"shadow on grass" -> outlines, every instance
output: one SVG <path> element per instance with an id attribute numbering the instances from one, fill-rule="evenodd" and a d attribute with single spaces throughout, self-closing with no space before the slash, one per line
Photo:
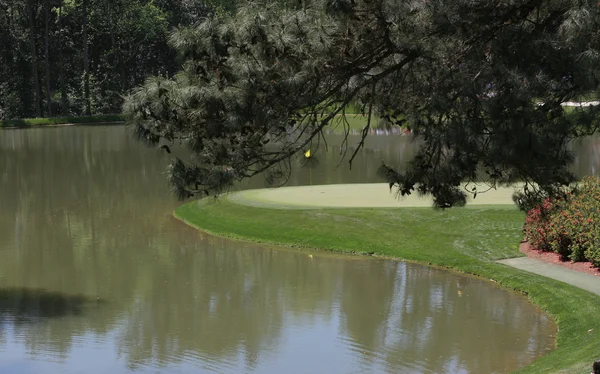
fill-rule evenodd
<path id="1" fill-rule="evenodd" d="M 87 306 L 97 305 L 105 302 L 95 299 L 91 299 L 81 295 L 72 295 L 40 289 L 14 288 L 0 289 L 0 321 L 9 318 L 15 323 L 29 323 L 50 318 L 57 318 L 82 315 Z"/>

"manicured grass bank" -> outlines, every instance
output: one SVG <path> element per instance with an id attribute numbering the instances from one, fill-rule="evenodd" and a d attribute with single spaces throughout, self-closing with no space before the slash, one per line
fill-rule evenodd
<path id="1" fill-rule="evenodd" d="M 43 118 L 17 119 L 0 121 L 0 128 L 23 128 L 39 126 L 48 126 L 68 124 L 97 124 L 120 123 L 124 121 L 124 117 L 121 115 L 98 115 L 96 116 L 63 117 Z"/>
<path id="2" fill-rule="evenodd" d="M 556 319 L 560 330 L 557 339 L 557 349 L 519 371 L 525 373 L 589 373 L 593 360 L 600 357 L 600 297 L 563 283 L 497 264 L 494 260 L 519 256 L 518 247 L 524 215 L 515 209 L 504 207 L 482 207 L 458 208 L 447 211 L 437 211 L 430 208 L 368 209 L 330 209 L 286 210 L 237 205 L 224 198 L 210 199 L 188 203 L 176 209 L 175 216 L 193 226 L 216 235 L 252 241 L 343 252 L 365 253 L 430 264 L 484 277 L 500 284 L 505 287 L 526 293 L 532 302 L 546 311 Z"/>

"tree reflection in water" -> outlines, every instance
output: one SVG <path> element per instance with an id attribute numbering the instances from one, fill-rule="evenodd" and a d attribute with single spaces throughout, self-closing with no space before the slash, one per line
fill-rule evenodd
<path id="1" fill-rule="evenodd" d="M 6 290 L 0 297 L 0 317 L 3 321 L 0 346 L 23 344 L 30 353 L 18 359 L 65 366 L 41 368 L 63 372 L 81 360 L 76 352 L 86 345 L 104 353 L 85 363 L 90 372 L 105 372 L 108 366 L 119 372 L 196 370 L 281 372 L 282 368 L 302 368 L 302 372 L 341 372 L 356 370 L 388 372 L 435 371 L 441 362 L 452 368 L 475 373 L 508 370 L 524 364 L 553 344 L 551 322 L 523 299 L 475 279 L 462 278 L 432 269 L 397 262 L 359 259 L 272 249 L 203 235 L 173 219 L 171 212 L 178 203 L 170 197 L 163 172 L 168 160 L 163 151 L 143 148 L 125 135 L 122 127 L 24 130 L 4 133 L 0 140 L 0 286 Z M 401 144 L 376 137 L 355 161 L 352 171 L 337 166 L 340 156 L 330 148 L 313 173 L 313 183 L 376 182 L 375 170 L 382 158 L 408 159 L 411 143 Z M 308 170 L 297 169 L 291 180 L 293 185 L 307 181 Z M 262 179 L 250 183 L 251 187 L 262 187 Z M 498 349 L 503 343 L 513 349 Z"/>

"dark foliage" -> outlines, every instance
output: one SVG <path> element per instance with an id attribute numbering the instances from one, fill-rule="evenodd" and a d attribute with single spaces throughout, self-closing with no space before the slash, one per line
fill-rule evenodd
<path id="1" fill-rule="evenodd" d="M 69 1 L 61 0 L 0 0 L 0 120 L 36 117 L 75 116 L 84 114 L 89 101 L 91 114 L 120 114 L 124 95 L 132 88 L 143 83 L 148 75 L 173 75 L 178 69 L 177 56 L 167 45 L 168 33 L 176 26 L 194 24 L 212 12 L 204 4 L 194 0 L 160 0 L 156 1 L 102 0 Z M 83 33 L 84 20 L 86 25 L 86 39 Z"/>
<path id="2" fill-rule="evenodd" d="M 600 42 L 597 4 L 584 1 L 460 1 L 329 0 L 313 1 L 298 9 L 253 2 L 245 3 L 233 17 L 210 17 L 195 27 L 178 29 L 170 38 L 171 45 L 184 59 L 183 68 L 174 79 L 152 77 L 126 100 L 125 110 L 142 138 L 155 144 L 160 140 L 185 142 L 195 157 L 191 160 L 178 160 L 171 166 L 171 180 L 180 198 L 225 186 L 260 173 L 285 178 L 291 166 L 291 157 L 304 151 L 309 145 L 321 139 L 323 129 L 352 103 L 358 103 L 369 118 L 375 114 L 391 124 L 409 128 L 421 147 L 406 170 L 395 170 L 383 164 L 382 173 L 392 186 L 398 186 L 400 194 L 432 193 L 437 206 L 446 207 L 464 204 L 470 192 L 461 187 L 465 181 L 486 181 L 491 187 L 520 181 L 527 186 L 519 201 L 529 204 L 545 196 L 553 196 L 575 179 L 567 169 L 574 158 L 568 149 L 568 141 L 596 130 L 598 107 L 567 114 L 560 103 L 598 90 L 598 47 Z"/>

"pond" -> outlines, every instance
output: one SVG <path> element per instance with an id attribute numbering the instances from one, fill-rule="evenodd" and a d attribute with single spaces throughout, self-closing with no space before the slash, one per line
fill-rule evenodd
<path id="1" fill-rule="evenodd" d="M 504 373 L 523 366 L 554 347 L 554 322 L 520 295 L 496 287 L 484 281 L 418 265 L 360 257 L 302 252 L 237 242 L 205 235 L 173 219 L 171 210 L 178 205 L 165 182 L 164 169 L 169 157 L 157 150 L 145 148 L 127 136 L 124 127 L 82 127 L 4 131 L 0 136 L 0 373 L 196 373 L 200 372 L 315 373 Z M 315 170 L 300 169 L 293 175 L 292 184 L 377 181 L 373 168 L 384 156 L 406 157 L 410 146 L 377 136 L 360 155 L 351 173 L 345 165 L 335 169 L 336 151 L 333 147 Z M 246 184 L 260 187 L 261 180 Z"/>
<path id="2" fill-rule="evenodd" d="M 331 134 L 327 137 L 327 146 L 322 142 L 313 146 L 318 162 L 314 167 L 302 167 L 299 161 L 292 164 L 293 172 L 287 185 L 329 184 L 350 183 L 363 183 L 382 182 L 382 178 L 377 175 L 377 170 L 383 161 L 399 170 L 404 170 L 405 166 L 415 153 L 416 146 L 409 136 L 393 135 L 369 135 L 366 139 L 364 149 L 358 153 L 350 167 L 347 160 L 354 150 L 353 146 L 360 140 L 359 135 L 350 135 L 348 143 L 350 146 L 347 151 L 346 158 L 342 159 L 344 152 L 340 146 L 343 142 L 343 135 Z M 570 145 L 575 157 L 571 170 L 574 174 L 580 177 L 590 175 L 600 176 L 600 136 L 579 139 Z M 264 180 L 256 178 L 243 184 L 245 188 L 265 188 Z"/>

